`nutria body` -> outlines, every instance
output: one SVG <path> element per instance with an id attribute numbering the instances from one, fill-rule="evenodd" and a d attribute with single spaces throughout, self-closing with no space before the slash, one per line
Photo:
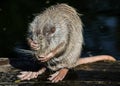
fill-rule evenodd
<path id="1" fill-rule="evenodd" d="M 47 67 L 53 70 L 57 70 L 61 68 L 71 68 L 75 66 L 76 66 L 76 61 L 79 59 L 82 48 L 83 39 L 82 32 L 82 24 L 81 20 L 78 15 L 78 14 L 75 10 L 75 9 L 65 4 L 60 4 L 53 6 L 45 10 L 42 14 L 38 15 L 30 25 L 29 32 L 32 33 L 33 41 L 35 41 L 39 44 L 38 48 L 40 49 L 36 50 L 36 54 L 39 56 L 43 54 L 45 55 L 51 52 L 55 53 L 53 57 L 48 61 L 47 62 Z"/>
<path id="2" fill-rule="evenodd" d="M 85 58 L 81 59 L 80 56 L 82 48 L 83 41 L 82 28 L 82 23 L 80 17 L 79 19 L 79 15 L 74 8 L 65 4 L 58 4 L 48 8 L 40 14 L 39 15 L 35 17 L 34 21 L 31 23 L 30 24 L 28 31 L 28 39 L 31 44 L 31 46 L 33 45 L 35 46 L 34 49 L 32 48 L 33 49 L 35 53 L 35 57 L 39 60 L 43 62 L 46 66 L 48 68 L 54 71 L 58 71 L 49 78 L 52 82 L 57 82 L 63 79 L 65 76 L 69 68 L 72 68 L 78 65 L 103 60 L 108 60 L 115 61 L 115 59 L 113 57 L 105 55 Z M 29 77 L 24 78 L 21 74 L 20 78 L 24 79 L 23 80 L 36 77 L 34 76 L 42 73 L 32 73 L 33 75 L 32 77 L 31 73 L 32 72 L 23 74 L 24 76 L 26 75 L 28 76 L 29 74 Z M 44 68 L 43 68 L 42 71 L 46 69 Z"/>

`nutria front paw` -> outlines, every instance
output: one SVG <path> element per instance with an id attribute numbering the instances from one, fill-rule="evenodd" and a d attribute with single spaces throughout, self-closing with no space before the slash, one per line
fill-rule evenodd
<path id="1" fill-rule="evenodd" d="M 41 58 L 37 59 L 41 61 L 41 62 L 45 62 L 50 60 L 54 55 L 52 52 L 46 55 L 42 55 L 38 56 Z"/>
<path id="2" fill-rule="evenodd" d="M 28 44 L 32 50 L 39 50 L 39 46 L 37 42 L 35 42 L 29 38 L 27 38 Z"/>

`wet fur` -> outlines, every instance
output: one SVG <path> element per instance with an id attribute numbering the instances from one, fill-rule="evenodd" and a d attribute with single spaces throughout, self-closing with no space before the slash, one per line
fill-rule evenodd
<path id="1" fill-rule="evenodd" d="M 55 54 L 53 58 L 46 62 L 47 65 L 46 66 L 52 70 L 58 70 L 62 68 L 71 68 L 81 63 L 77 63 L 78 59 L 80 62 L 79 58 L 81 53 L 83 41 L 82 28 L 82 23 L 80 17 L 79 19 L 79 15 L 74 8 L 65 4 L 58 4 L 53 6 L 52 6 L 48 8 L 40 14 L 39 15 L 35 17 L 34 21 L 31 23 L 29 28 L 28 33 L 30 33 L 29 37 L 34 41 L 37 41 L 39 45 L 39 50 L 35 51 L 36 57 L 37 59 L 39 55 L 45 55 L 51 53 L 49 52 L 53 52 Z M 55 28 L 55 32 L 49 35 L 45 35 L 50 32 L 51 28 Z M 85 61 L 84 59 L 83 64 Z M 102 61 L 104 59 L 103 57 Z M 95 61 L 90 61 L 93 62 Z"/>

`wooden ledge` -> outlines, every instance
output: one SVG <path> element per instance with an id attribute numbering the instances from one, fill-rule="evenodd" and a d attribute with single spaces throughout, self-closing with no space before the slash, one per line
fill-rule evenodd
<path id="1" fill-rule="evenodd" d="M 19 81 L 17 77 L 15 77 L 19 74 L 19 70 L 12 67 L 9 63 L 9 59 L 3 59 L 3 57 L 1 61 L 0 59 L 0 78 L 1 76 L 0 81 L 0 86 L 7 86 L 5 85 L 10 86 L 120 86 L 120 61 L 112 62 L 105 61 L 103 62 L 97 62 L 89 64 L 81 65 L 80 65 L 76 67 L 72 70 L 70 70 L 65 79 L 65 80 L 55 84 L 56 83 L 51 83 L 51 82 L 46 80 L 46 77 L 48 77 L 48 73 L 46 73 L 40 76 L 36 79 L 35 79 L 28 81 Z"/>

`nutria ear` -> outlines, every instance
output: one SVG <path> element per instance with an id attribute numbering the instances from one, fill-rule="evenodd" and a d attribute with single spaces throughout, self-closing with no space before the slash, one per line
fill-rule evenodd
<path id="1" fill-rule="evenodd" d="M 50 30 L 51 33 L 54 33 L 56 30 L 55 26 L 54 28 L 53 26 Z"/>

